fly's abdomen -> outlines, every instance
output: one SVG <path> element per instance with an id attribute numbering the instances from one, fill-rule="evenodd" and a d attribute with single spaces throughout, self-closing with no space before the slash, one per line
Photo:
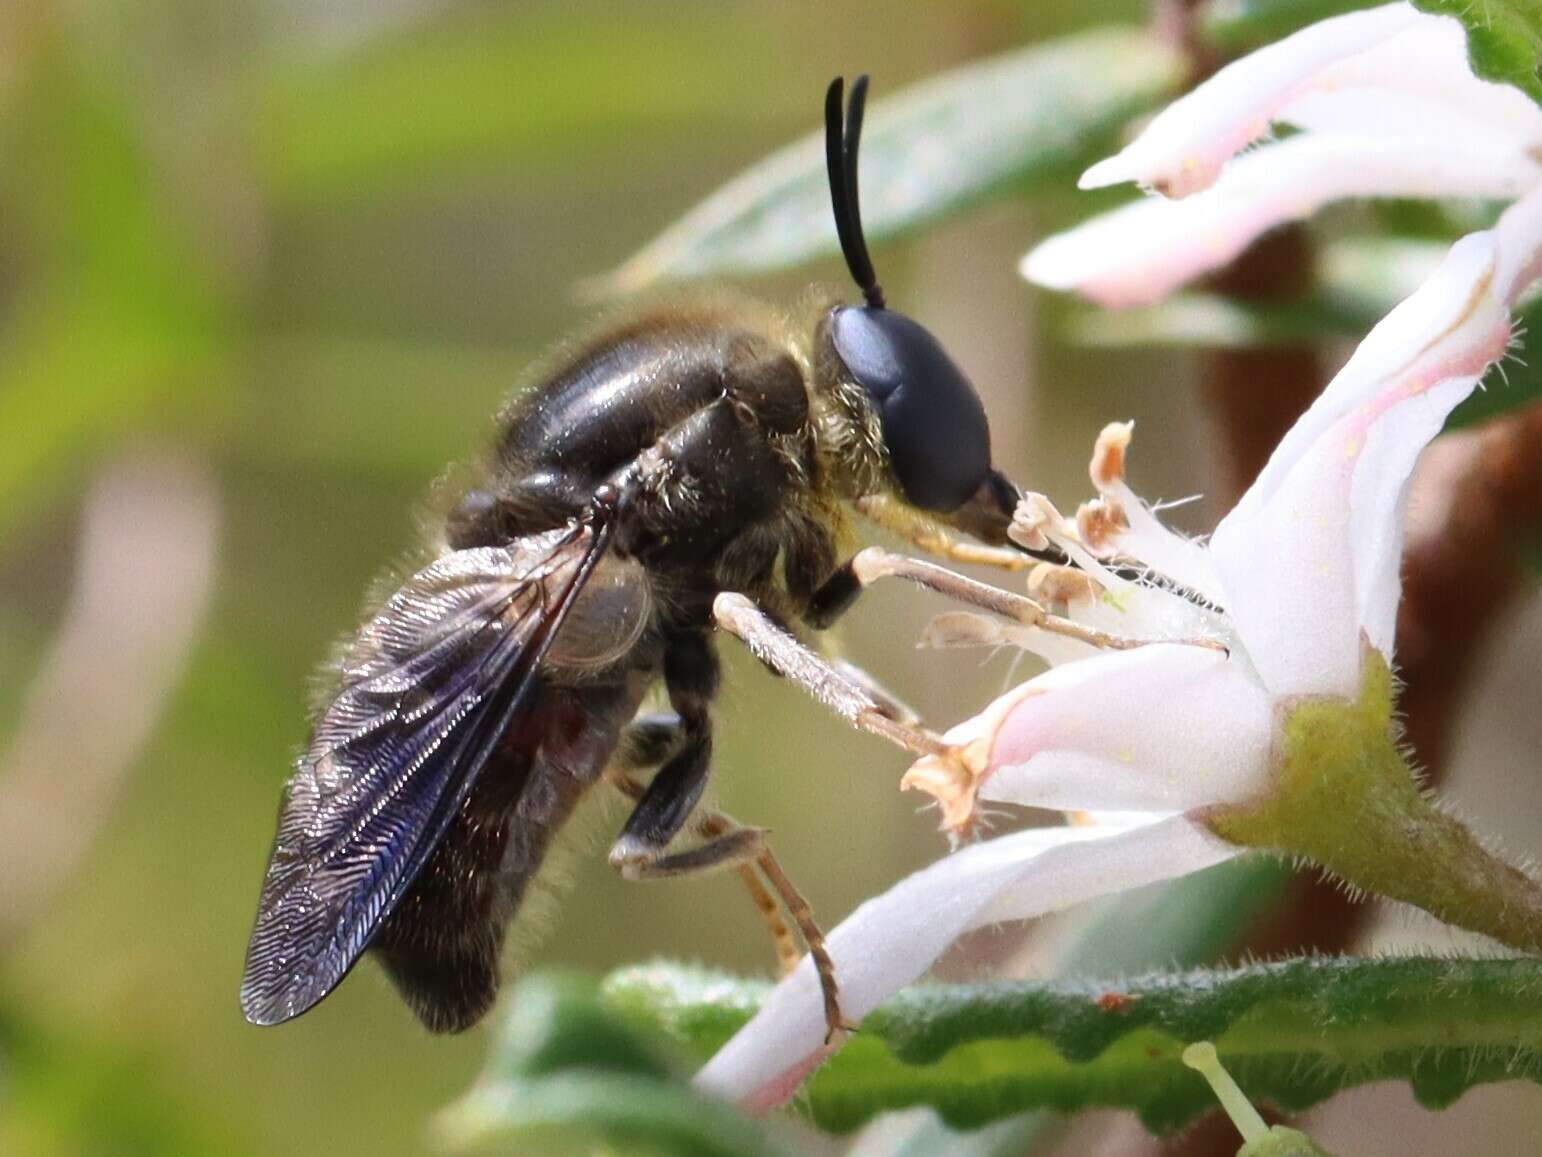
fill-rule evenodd
<path id="1" fill-rule="evenodd" d="M 585 792 L 599 778 L 617 743 L 620 730 L 636 711 L 645 680 L 635 670 L 619 679 L 579 688 L 546 685 L 529 715 L 507 736 L 496 761 L 488 766 L 446 837 L 402 901 L 382 925 L 370 947 L 411 1008 L 431 1031 L 454 1032 L 470 1027 L 492 1006 L 499 988 L 499 960 L 509 927 L 521 914 L 553 840 Z"/>

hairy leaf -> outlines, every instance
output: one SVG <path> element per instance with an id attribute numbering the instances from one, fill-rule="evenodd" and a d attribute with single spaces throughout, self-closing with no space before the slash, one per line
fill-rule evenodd
<path id="1" fill-rule="evenodd" d="M 1214 1040 L 1224 1064 L 1249 1096 L 1288 1111 L 1302 1110 L 1344 1089 L 1375 1080 L 1404 1079 L 1426 1107 L 1447 1106 L 1476 1083 L 1542 1077 L 1542 964 L 1530 960 L 1377 959 L 1306 959 L 1224 971 L 1157 974 L 1126 981 L 1007 982 L 985 985 L 921 985 L 906 991 L 868 1017 L 851 1043 L 815 1075 L 807 1087 L 806 1106 L 815 1123 L 834 1131 L 850 1130 L 884 1110 L 925 1103 L 953 1126 L 973 1127 L 1035 1107 L 1070 1111 L 1107 1106 L 1134 1109 L 1154 1132 L 1174 1130 L 1214 1103 L 1202 1079 L 1179 1061 L 1186 1043 Z M 704 1058 L 753 1015 L 768 986 L 661 964 L 618 971 L 603 986 L 608 1002 L 637 1022 L 661 1029 Z"/>
<path id="2" fill-rule="evenodd" d="M 1140 29 L 1109 27 L 1038 45 L 962 67 L 872 102 L 866 119 L 862 148 L 862 215 L 867 234 L 874 241 L 912 230 L 997 194 L 1063 178 L 1105 143 L 1108 132 L 1173 88 L 1184 72 L 1178 51 Z M 822 133 L 815 133 L 758 164 L 710 196 L 638 254 L 595 285 L 601 291 L 626 294 L 658 283 L 710 275 L 754 273 L 793 266 L 838 250 L 830 207 Z"/>
<path id="3" fill-rule="evenodd" d="M 1513 85 L 1525 92 L 1535 101 L 1542 104 L 1542 76 L 1538 73 L 1542 62 L 1542 0 L 1428 0 L 1414 0 L 1415 6 L 1427 12 L 1457 17 L 1467 29 L 1469 55 L 1476 74 L 1490 80 Z"/>

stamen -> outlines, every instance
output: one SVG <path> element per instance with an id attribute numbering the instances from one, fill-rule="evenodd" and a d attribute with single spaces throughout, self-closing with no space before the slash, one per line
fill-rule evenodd
<path id="1" fill-rule="evenodd" d="M 1270 1131 L 1267 1124 L 1219 1061 L 1217 1050 L 1212 1042 L 1205 1041 L 1192 1044 L 1184 1049 L 1181 1058 L 1185 1065 L 1199 1072 L 1210 1085 L 1225 1112 L 1242 1135 L 1245 1143 L 1257 1141 L 1267 1136 Z"/>
<path id="2" fill-rule="evenodd" d="M 1012 522 L 1007 532 L 1009 538 L 1029 551 L 1042 551 L 1050 545 L 1052 537 L 1057 532 L 1064 535 L 1065 520 L 1047 497 L 1036 492 L 1027 492 L 1020 499 L 1014 513 Z"/>
<path id="3" fill-rule="evenodd" d="M 1107 424 L 1098 436 L 1090 466 L 1090 472 L 1093 482 L 1101 494 L 1124 481 L 1126 453 L 1132 437 L 1133 422 Z"/>
<path id="4" fill-rule="evenodd" d="M 1076 524 L 1079 539 L 1091 554 L 1101 557 L 1115 553 L 1119 536 L 1129 529 L 1129 522 L 1123 506 L 1111 498 L 1103 497 L 1082 504 L 1077 513 Z"/>
<path id="5" fill-rule="evenodd" d="M 1068 607 L 1078 603 L 1090 603 L 1096 600 L 1101 588 L 1087 572 L 1070 566 L 1062 566 L 1046 563 L 1036 567 L 1030 572 L 1028 580 L 1028 594 L 1037 601 L 1060 604 Z"/>

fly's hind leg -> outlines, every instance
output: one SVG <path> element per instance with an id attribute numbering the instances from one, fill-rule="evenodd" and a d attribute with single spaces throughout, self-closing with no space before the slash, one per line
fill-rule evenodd
<path id="1" fill-rule="evenodd" d="M 657 713 L 639 717 L 625 729 L 616 755 L 607 771 L 607 780 L 634 804 L 640 801 L 646 789 L 632 772 L 659 767 L 675 754 L 683 742 L 684 726 L 680 717 L 673 713 Z M 774 898 L 758 874 L 754 864 L 741 862 L 734 866 L 772 938 L 781 974 L 786 975 L 799 962 L 801 951 Z M 691 819 L 694 833 L 709 842 L 738 826 L 720 813 L 698 808 Z M 762 855 L 771 854 L 762 839 Z"/>
<path id="2" fill-rule="evenodd" d="M 765 830 L 745 827 L 723 813 L 701 808 L 693 816 L 692 829 L 707 842 L 696 849 L 663 856 L 640 868 L 632 878 L 648 879 L 700 872 L 733 865 L 739 873 L 774 941 L 781 975 L 786 976 L 796 967 L 802 955 L 782 915 L 781 907 L 792 917 L 811 957 L 820 984 L 827 1027 L 826 1043 L 832 1042 L 839 1033 L 853 1031 L 855 1026 L 846 1021 L 841 1011 L 835 969 L 822 932 L 807 901 L 781 865 L 765 838 Z M 646 789 L 630 772 L 614 767 L 608 774 L 609 781 L 631 799 L 640 800 Z M 753 848 L 752 863 L 744 857 Z M 768 889 L 757 868 L 774 891 Z"/>
<path id="3" fill-rule="evenodd" d="M 619 764 L 645 765 L 650 756 L 664 759 L 663 765 L 645 788 L 622 765 L 612 769 L 610 779 L 637 802 L 610 854 L 610 861 L 625 878 L 639 880 L 693 874 L 729 867 L 737 868 L 771 931 L 784 973 L 796 964 L 799 954 L 770 894 L 756 872 L 757 867 L 799 929 L 813 962 L 821 985 L 829 1039 L 850 1028 L 841 1015 L 834 967 L 810 908 L 767 844 L 765 830 L 743 826 L 721 813 L 696 809 L 710 768 L 711 728 L 708 706 L 717 686 L 717 661 L 706 635 L 689 635 L 671 643 L 665 658 L 665 678 L 677 717 L 647 717 L 622 740 Z M 696 847 L 675 852 L 667 850 L 689 821 L 705 842 Z"/>

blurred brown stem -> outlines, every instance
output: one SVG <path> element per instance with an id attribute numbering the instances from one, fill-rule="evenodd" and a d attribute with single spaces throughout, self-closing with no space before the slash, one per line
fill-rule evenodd
<path id="1" fill-rule="evenodd" d="M 86 502 L 72 598 L 31 690 L 13 743 L 0 760 L 0 950 L 5 948 L 40 918 L 86 858 L 125 777 L 140 754 L 184 669 L 209 605 L 218 546 L 219 504 L 214 482 L 206 467 L 164 452 L 141 450 L 125 454 L 102 470 Z"/>

